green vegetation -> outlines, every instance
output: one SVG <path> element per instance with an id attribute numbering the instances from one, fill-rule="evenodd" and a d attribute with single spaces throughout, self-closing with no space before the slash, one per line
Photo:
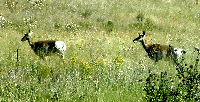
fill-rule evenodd
<path id="1" fill-rule="evenodd" d="M 167 72 L 165 71 L 164 73 L 163 70 L 159 76 L 151 71 L 151 69 L 149 69 L 149 76 L 147 77 L 145 86 L 144 90 L 146 93 L 146 100 L 149 101 L 164 101 L 162 100 L 169 101 L 176 101 L 174 102 L 181 101 L 198 101 L 200 100 L 200 96 L 199 92 L 200 92 L 199 88 L 200 80 L 200 73 L 198 69 L 199 59 L 199 57 L 198 55 L 194 64 L 194 65 L 187 66 L 189 65 L 186 63 L 184 63 L 184 57 L 182 60 L 178 65 L 176 69 L 178 73 L 177 76 L 171 77 L 171 76 L 169 77 Z M 197 54 L 199 55 L 199 53 Z"/>
<path id="2" fill-rule="evenodd" d="M 195 4 L 195 0 L 116 0 L 28 0 L 0 0 L 0 38 L 1 42 L 0 47 L 0 101 L 67 101 L 99 101 L 106 102 L 113 101 L 132 102 L 149 100 L 147 101 L 164 100 L 195 101 L 199 100 L 199 91 L 195 91 L 199 88 L 199 64 L 194 51 L 194 46 L 199 46 L 200 6 Z M 177 67 L 169 61 L 160 61 L 155 65 L 153 61 L 148 58 L 145 51 L 139 43 L 133 43 L 132 41 L 142 30 L 146 30 L 149 43 L 170 44 L 188 51 L 179 67 Z M 21 38 L 29 29 L 33 30 L 33 37 L 34 41 L 51 39 L 64 41 L 67 47 L 64 62 L 57 56 L 50 56 L 43 60 L 36 56 L 30 47 L 27 42 L 20 42 Z M 174 91 L 179 89 L 183 91 L 175 93 Z M 189 66 L 184 66 L 186 62 Z M 190 65 L 194 65 L 192 70 Z M 195 80 L 195 82 L 190 81 L 190 79 Z M 166 89 L 170 86 L 170 90 Z M 170 96 L 172 92 L 174 96 Z M 176 94 L 178 97 L 174 98 Z"/>

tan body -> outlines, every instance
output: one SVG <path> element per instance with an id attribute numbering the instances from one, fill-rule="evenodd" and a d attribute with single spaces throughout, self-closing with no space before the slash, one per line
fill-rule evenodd
<path id="1" fill-rule="evenodd" d="M 153 44 L 148 44 L 145 38 L 145 31 L 143 31 L 143 35 L 138 35 L 140 36 L 132 41 L 135 42 L 141 42 L 141 43 L 143 47 L 147 53 L 149 57 L 150 58 L 156 62 L 158 62 L 160 60 L 164 58 L 167 59 L 174 59 L 172 60 L 176 61 L 178 57 L 182 56 L 182 51 L 184 51 L 184 50 L 176 48 L 170 45 Z"/>
<path id="2" fill-rule="evenodd" d="M 39 56 L 40 58 L 44 59 L 46 55 L 47 56 L 54 54 L 57 54 L 64 58 L 64 51 L 66 50 L 66 46 L 64 42 L 61 41 L 49 40 L 34 42 L 31 36 L 32 32 L 31 33 L 29 29 L 29 33 L 26 33 L 24 37 L 20 40 L 23 41 L 24 41 L 28 40 L 29 44 L 33 50 L 35 54 Z"/>

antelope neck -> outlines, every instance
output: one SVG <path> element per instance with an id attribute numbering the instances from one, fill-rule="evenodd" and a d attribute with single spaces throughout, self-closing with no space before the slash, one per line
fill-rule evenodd
<path id="1" fill-rule="evenodd" d="M 34 48 L 34 43 L 31 38 L 28 38 L 29 45 L 33 48 Z"/>
<path id="2" fill-rule="evenodd" d="M 148 45 L 146 40 L 143 39 L 141 42 L 144 49 L 147 50 L 149 47 L 149 45 Z"/>

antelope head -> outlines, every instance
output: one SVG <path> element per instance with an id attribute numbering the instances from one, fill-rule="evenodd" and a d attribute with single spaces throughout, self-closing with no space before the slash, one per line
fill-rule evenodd
<path id="1" fill-rule="evenodd" d="M 135 43 L 138 42 L 142 42 L 144 37 L 145 37 L 145 31 L 143 31 L 143 34 L 138 33 L 139 35 L 140 36 L 136 38 L 132 41 Z"/>
<path id="2" fill-rule="evenodd" d="M 20 40 L 23 41 L 29 40 L 29 39 L 32 34 L 32 33 L 29 28 L 29 32 L 24 34 L 24 37 Z"/>

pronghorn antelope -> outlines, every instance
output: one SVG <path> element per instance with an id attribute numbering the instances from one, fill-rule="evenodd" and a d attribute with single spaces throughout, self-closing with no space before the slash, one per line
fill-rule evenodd
<path id="1" fill-rule="evenodd" d="M 46 55 L 47 56 L 48 56 L 52 54 L 59 54 L 64 60 L 64 53 L 66 49 L 66 46 L 64 42 L 63 41 L 47 40 L 43 41 L 33 42 L 32 35 L 31 37 L 32 33 L 29 29 L 29 32 L 24 34 L 24 36 L 21 40 L 21 41 L 25 41 L 28 40 L 28 42 L 31 47 L 36 55 L 37 55 L 41 58 L 44 59 Z"/>
<path id="2" fill-rule="evenodd" d="M 150 58 L 156 62 L 157 62 L 163 58 L 167 59 L 171 59 L 170 58 L 175 61 L 176 64 L 177 62 L 177 60 L 182 57 L 183 54 L 187 52 L 181 49 L 176 48 L 170 45 L 166 45 L 154 44 L 148 44 L 145 38 L 145 32 L 144 30 L 142 35 L 139 34 L 139 35 L 140 36 L 133 40 L 134 44 L 136 42 L 141 42 L 142 45 L 145 50 L 148 54 L 149 58 Z"/>

